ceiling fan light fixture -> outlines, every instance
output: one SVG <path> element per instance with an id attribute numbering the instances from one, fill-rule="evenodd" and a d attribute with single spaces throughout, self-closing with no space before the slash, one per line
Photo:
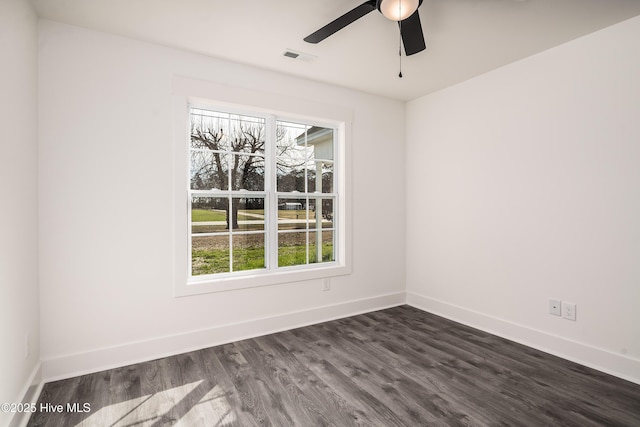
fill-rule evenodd
<path id="1" fill-rule="evenodd" d="M 385 17 L 393 21 L 401 21 L 412 15 L 417 9 L 420 3 L 419 0 L 378 0 L 378 9 Z"/>

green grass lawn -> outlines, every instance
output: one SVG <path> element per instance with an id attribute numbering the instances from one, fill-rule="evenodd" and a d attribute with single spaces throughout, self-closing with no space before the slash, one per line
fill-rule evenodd
<path id="1" fill-rule="evenodd" d="M 279 247 L 278 256 L 278 265 L 281 267 L 287 266 L 302 265 L 306 264 L 306 251 L 304 245 L 289 245 Z M 333 261 L 333 244 L 323 244 L 322 255 L 322 262 Z M 316 254 L 315 245 L 309 247 L 309 263 L 318 263 Z"/>
<path id="2" fill-rule="evenodd" d="M 212 250 L 194 250 L 192 253 L 192 275 L 199 275 L 229 272 L 229 251 L 225 249 L 216 249 Z M 239 271 L 265 268 L 264 257 L 264 248 L 259 247 L 251 248 L 234 249 L 234 258 L 233 267 L 234 271 Z"/>
<path id="3" fill-rule="evenodd" d="M 229 251 L 226 249 L 214 249 L 212 250 L 194 250 L 192 253 L 192 273 L 194 276 L 199 275 L 229 272 Z M 239 271 L 261 269 L 265 267 L 264 258 L 264 248 L 260 247 L 251 247 L 247 248 L 238 248 L 234 249 L 234 258 L 233 267 L 234 271 Z M 278 265 L 281 267 L 299 265 L 304 265 L 306 262 L 306 251 L 304 245 L 290 245 L 286 246 L 280 246 L 278 254 Z M 333 245 L 329 243 L 323 245 L 323 249 L 322 262 L 333 261 Z M 311 245 L 310 250 L 309 263 L 317 263 L 315 251 L 315 246 Z"/>
<path id="4" fill-rule="evenodd" d="M 192 222 L 218 221 L 226 221 L 226 213 L 223 211 L 216 211 L 201 209 L 192 209 Z"/>

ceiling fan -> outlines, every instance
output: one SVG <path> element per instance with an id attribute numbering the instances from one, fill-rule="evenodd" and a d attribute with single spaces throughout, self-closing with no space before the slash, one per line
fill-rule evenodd
<path id="1" fill-rule="evenodd" d="M 418 7 L 422 4 L 423 0 L 370 0 L 365 2 L 326 25 L 303 39 L 310 43 L 317 43 L 323 40 L 376 9 L 386 17 L 391 20 L 398 22 L 401 36 L 405 51 L 405 55 L 409 56 L 420 52 L 426 48 L 422 28 L 418 11 Z"/>

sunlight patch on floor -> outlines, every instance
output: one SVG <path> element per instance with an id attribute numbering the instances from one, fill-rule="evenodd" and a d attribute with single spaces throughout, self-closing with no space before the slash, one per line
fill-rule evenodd
<path id="1" fill-rule="evenodd" d="M 191 408 L 187 414 L 176 423 L 176 426 L 190 427 L 197 425 L 217 426 L 221 427 L 232 424 L 237 420 L 231 408 L 226 399 L 227 395 L 219 386 L 216 386 L 210 390 L 202 397 L 198 403 Z"/>
<path id="2" fill-rule="evenodd" d="M 150 394 L 100 408 L 75 427 L 91 427 L 95 426 L 106 427 L 150 427 L 160 420 L 167 421 L 172 420 L 171 424 L 178 426 L 189 426 L 206 425 L 223 426 L 233 423 L 236 419 L 226 399 L 227 395 L 218 385 L 208 390 L 202 390 L 205 385 L 203 380 Z"/>

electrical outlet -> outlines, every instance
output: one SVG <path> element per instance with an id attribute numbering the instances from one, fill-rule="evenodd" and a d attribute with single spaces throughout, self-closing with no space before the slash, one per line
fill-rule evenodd
<path id="1" fill-rule="evenodd" d="M 330 278 L 324 278 L 322 284 L 322 290 L 325 291 L 329 291 L 331 287 Z"/>
<path id="2" fill-rule="evenodd" d="M 561 300 L 549 299 L 549 313 L 553 315 L 560 316 L 561 316 Z"/>
<path id="3" fill-rule="evenodd" d="M 563 302 L 561 306 L 562 312 L 562 317 L 568 320 L 576 321 L 576 305 L 575 303 L 571 303 Z"/>

